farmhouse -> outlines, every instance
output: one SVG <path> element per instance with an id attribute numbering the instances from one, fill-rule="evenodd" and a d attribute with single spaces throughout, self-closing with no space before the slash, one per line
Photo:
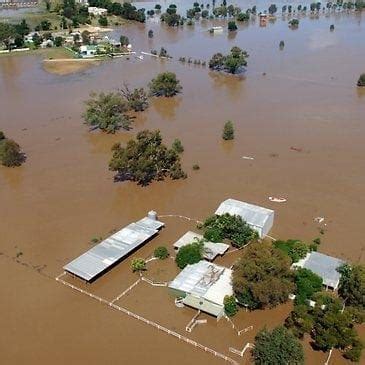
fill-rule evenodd
<path id="1" fill-rule="evenodd" d="M 231 215 L 238 215 L 251 226 L 251 228 L 258 232 L 260 239 L 266 236 L 272 228 L 274 219 L 274 211 L 269 209 L 247 203 L 233 199 L 227 199 L 221 203 L 217 210 L 216 210 L 215 214 L 220 215 L 227 213 Z"/>
<path id="2" fill-rule="evenodd" d="M 218 255 L 222 255 L 229 249 L 229 245 L 222 243 L 216 243 L 205 241 L 203 243 L 204 246 L 203 251 L 203 257 L 209 261 L 213 261 Z M 202 235 L 196 233 L 189 231 L 186 233 L 175 242 L 173 246 L 177 250 L 184 246 L 204 239 Z"/>
<path id="3" fill-rule="evenodd" d="M 340 273 L 336 270 L 345 263 L 345 261 L 314 251 L 307 254 L 307 256 L 298 262 L 293 264 L 292 267 L 295 268 L 299 267 L 304 268 L 310 270 L 319 276 L 323 279 L 323 285 L 327 288 L 337 290 L 339 284 L 340 278 Z"/>
<path id="4" fill-rule="evenodd" d="M 224 306 L 223 302 L 226 295 L 233 295 L 233 291 L 231 283 L 232 270 L 214 264 L 204 260 L 195 264 L 186 266 L 169 285 L 170 291 L 177 297 L 183 298 L 182 302 L 188 306 L 203 311 L 220 319 L 224 314 Z"/>
<path id="5" fill-rule="evenodd" d="M 130 224 L 103 241 L 63 267 L 65 271 L 86 281 L 91 282 L 124 259 L 130 254 L 156 235 L 165 224 L 157 220 L 156 212 L 148 212 L 148 216 L 134 223 Z"/>

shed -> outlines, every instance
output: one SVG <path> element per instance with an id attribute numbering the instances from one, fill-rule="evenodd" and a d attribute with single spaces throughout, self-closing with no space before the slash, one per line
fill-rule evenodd
<path id="1" fill-rule="evenodd" d="M 206 241 L 204 241 L 204 246 L 203 257 L 210 261 L 214 260 L 218 255 L 223 255 L 229 248 L 228 244 L 221 243 L 217 243 Z M 174 247 L 177 251 L 182 247 L 197 241 L 204 239 L 205 238 L 201 235 L 191 231 L 188 231 L 174 243 Z"/>
<path id="2" fill-rule="evenodd" d="M 337 269 L 346 262 L 342 260 L 334 257 L 333 257 L 317 252 L 311 252 L 306 255 L 307 256 L 298 262 L 293 264 L 292 267 L 295 268 L 299 267 L 304 268 L 310 270 L 319 276 L 323 279 L 323 283 L 326 288 L 330 288 L 334 290 L 337 290 L 341 276 Z"/>
<path id="3" fill-rule="evenodd" d="M 227 213 L 231 215 L 236 215 L 241 216 L 243 220 L 247 222 L 251 227 L 258 232 L 260 239 L 266 236 L 272 228 L 274 219 L 274 211 L 266 208 L 233 199 L 227 199 L 221 203 L 215 213 L 215 214 L 220 215 Z"/>
<path id="4" fill-rule="evenodd" d="M 233 295 L 233 290 L 231 280 L 232 271 L 230 269 L 216 265 L 207 261 L 202 260 L 195 264 L 186 266 L 169 285 L 170 290 L 177 296 L 183 297 L 183 303 L 188 306 L 195 308 L 219 318 L 224 315 L 224 297 L 227 295 Z"/>

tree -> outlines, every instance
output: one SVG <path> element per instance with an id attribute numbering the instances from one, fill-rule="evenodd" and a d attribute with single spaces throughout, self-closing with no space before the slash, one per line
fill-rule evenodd
<path id="1" fill-rule="evenodd" d="M 64 37 L 59 36 L 55 37 L 54 45 L 57 47 L 61 47 L 63 43 L 63 38 Z"/>
<path id="2" fill-rule="evenodd" d="M 108 26 L 108 21 L 107 17 L 103 16 L 100 16 L 99 20 L 98 18 L 98 22 L 100 26 L 104 26 L 104 27 Z"/>
<path id="3" fill-rule="evenodd" d="M 235 21 L 229 21 L 228 24 L 228 30 L 231 31 L 236 31 L 238 29 L 236 24 Z"/>
<path id="4" fill-rule="evenodd" d="M 0 131 L 0 142 L 5 139 L 5 135 L 4 132 Z"/>
<path id="5" fill-rule="evenodd" d="M 285 46 L 285 43 L 282 39 L 279 44 L 279 49 L 282 50 L 283 50 Z"/>
<path id="6" fill-rule="evenodd" d="M 250 245 L 239 260 L 234 266 L 232 280 L 234 292 L 239 303 L 252 309 L 269 307 L 273 307 L 288 300 L 288 295 L 293 292 L 294 288 L 292 277 L 292 273 L 290 269 L 291 263 L 289 257 L 284 253 L 274 247 L 271 243 L 265 241 L 263 242 L 255 242 Z"/>
<path id="7" fill-rule="evenodd" d="M 121 46 L 123 46 L 124 47 L 129 45 L 129 38 L 123 35 L 120 36 L 120 40 Z"/>
<path id="8" fill-rule="evenodd" d="M 232 317 L 238 312 L 238 308 L 235 297 L 226 295 L 223 302 L 224 306 L 225 313 L 228 317 Z"/>
<path id="9" fill-rule="evenodd" d="M 171 97 L 181 92 L 183 87 L 180 85 L 180 81 L 176 78 L 176 74 L 171 72 L 166 72 L 156 75 L 158 76 L 150 81 L 149 86 L 151 95 L 159 97 L 163 96 L 166 97 Z"/>
<path id="10" fill-rule="evenodd" d="M 16 33 L 15 28 L 13 25 L 6 23 L 0 23 L 0 43 L 3 43 L 8 50 L 10 47 L 11 40 L 15 37 Z"/>
<path id="11" fill-rule="evenodd" d="M 109 133 L 115 133 L 118 129 L 122 128 L 126 130 L 130 130 L 131 120 L 127 113 L 128 109 L 128 102 L 116 93 L 106 93 L 108 94 L 101 93 L 99 94 L 93 93 L 89 95 L 91 98 L 85 102 L 86 106 L 86 111 L 83 115 L 85 122 L 94 129 L 98 128 L 103 131 Z"/>
<path id="12" fill-rule="evenodd" d="M 118 172 L 114 180 L 121 181 L 129 180 L 134 181 L 141 185 L 145 186 L 154 180 L 164 180 L 165 176 L 174 179 L 186 178 L 186 174 L 182 169 L 179 155 L 175 150 L 167 148 L 162 142 L 160 131 L 151 131 L 145 130 L 138 133 L 135 140 L 130 140 L 124 148 L 119 144 L 113 145 L 113 155 L 109 165 L 110 170 Z"/>
<path id="13" fill-rule="evenodd" d="M 177 26 L 179 25 L 181 20 L 182 20 L 181 16 L 175 12 L 171 12 L 171 13 L 166 12 L 160 16 L 161 21 L 165 22 L 168 26 Z"/>
<path id="14" fill-rule="evenodd" d="M 295 295 L 296 293 L 295 304 L 306 304 L 308 299 L 312 299 L 313 294 L 317 292 L 321 291 L 323 284 L 323 280 L 318 275 L 307 269 L 303 268 L 299 268 L 296 272 L 294 281 L 296 286 L 296 290 Z"/>
<path id="15" fill-rule="evenodd" d="M 361 308 L 365 310 L 365 265 L 357 265 L 351 266 L 346 264 L 340 267 L 339 271 L 341 275 L 338 293 L 346 301 L 346 305 L 350 305 Z"/>
<path id="16" fill-rule="evenodd" d="M 184 152 L 184 148 L 180 140 L 179 139 L 175 139 L 173 142 L 172 147 L 176 152 L 180 154 L 180 153 Z"/>
<path id="17" fill-rule="evenodd" d="M 247 66 L 248 53 L 240 48 L 235 46 L 231 48 L 230 54 L 225 56 L 220 53 L 214 54 L 212 58 L 209 62 L 209 68 L 210 68 L 216 71 L 225 71 L 234 74 L 241 70 L 243 67 Z"/>
<path id="18" fill-rule="evenodd" d="M 361 74 L 358 80 L 357 85 L 359 87 L 365 87 L 365 73 L 364 73 L 362 74 Z"/>
<path id="19" fill-rule="evenodd" d="M 163 260 L 169 257 L 169 253 L 166 247 L 162 246 L 158 246 L 154 251 L 154 257 L 156 257 L 162 260 Z"/>
<path id="20" fill-rule="evenodd" d="M 90 44 L 90 32 L 86 30 L 84 30 L 81 34 L 82 42 L 83 44 L 88 45 Z"/>
<path id="21" fill-rule="evenodd" d="M 234 138 L 234 129 L 232 121 L 227 121 L 224 126 L 223 130 L 222 137 L 224 140 L 233 140 Z"/>
<path id="22" fill-rule="evenodd" d="M 199 242 L 194 242 L 192 243 L 181 247 L 178 252 L 175 259 L 177 266 L 181 269 L 183 269 L 188 265 L 194 264 L 202 260 L 203 256 L 203 243 Z"/>
<path id="23" fill-rule="evenodd" d="M 289 21 L 289 27 L 293 29 L 298 28 L 299 24 L 299 20 L 297 19 L 293 19 Z"/>
<path id="24" fill-rule="evenodd" d="M 269 13 L 270 14 L 272 15 L 276 13 L 277 11 L 277 6 L 275 4 L 271 4 L 268 9 Z"/>
<path id="25" fill-rule="evenodd" d="M 305 333 L 310 333 L 314 325 L 314 321 L 313 317 L 309 312 L 310 307 L 307 305 L 295 305 L 293 310 L 285 321 L 285 326 L 290 329 L 295 336 L 302 339 Z"/>
<path id="26" fill-rule="evenodd" d="M 243 220 L 241 216 L 235 215 L 231 215 L 228 213 L 220 215 L 214 215 L 206 219 L 203 225 L 204 231 L 205 229 L 204 238 L 212 242 L 222 242 L 222 240 L 226 239 L 230 240 L 233 246 L 241 248 L 247 244 L 251 241 L 257 239 L 258 235 L 256 231 L 255 231 Z"/>
<path id="27" fill-rule="evenodd" d="M 274 246 L 279 249 L 286 253 L 290 258 L 292 262 L 293 263 L 297 262 L 305 257 L 309 251 L 309 248 L 306 243 L 303 242 L 299 240 L 292 239 L 288 239 L 287 241 L 278 240 L 274 242 Z"/>
<path id="28" fill-rule="evenodd" d="M 134 110 L 132 111 L 138 112 L 143 111 L 147 109 L 149 105 L 148 98 L 146 91 L 142 88 L 135 88 L 132 92 L 129 88 L 127 84 L 124 84 L 123 88 L 120 91 L 122 96 L 127 100 L 129 109 Z"/>
<path id="29" fill-rule="evenodd" d="M 9 167 L 13 167 L 20 166 L 25 160 L 25 156 L 21 151 L 20 146 L 14 141 L 10 139 L 5 138 L 5 137 L 1 131 L 3 139 L 0 138 L 0 161 L 4 166 Z"/>
<path id="30" fill-rule="evenodd" d="M 237 21 L 241 22 L 248 21 L 250 18 L 249 14 L 241 12 L 237 15 Z"/>
<path id="31" fill-rule="evenodd" d="M 138 272 L 147 270 L 146 269 L 146 263 L 144 259 L 142 258 L 136 258 L 132 260 L 131 264 L 131 268 L 133 272 Z"/>
<path id="32" fill-rule="evenodd" d="M 272 365 L 297 365 L 304 364 L 304 352 L 301 343 L 284 327 L 277 327 L 271 331 L 270 331 L 265 328 L 258 333 L 255 338 L 255 346 L 252 351 L 255 363 L 258 365 L 265 365 L 263 364 Z"/>
<path id="33" fill-rule="evenodd" d="M 153 38 L 154 34 L 153 30 L 151 28 L 148 32 L 148 38 Z"/>

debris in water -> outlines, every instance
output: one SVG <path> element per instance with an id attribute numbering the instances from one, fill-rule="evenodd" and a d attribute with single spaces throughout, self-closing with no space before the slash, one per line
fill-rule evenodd
<path id="1" fill-rule="evenodd" d="M 242 156 L 242 159 L 249 160 L 254 160 L 254 157 L 248 156 Z"/>
<path id="2" fill-rule="evenodd" d="M 270 195 L 269 200 L 273 202 L 282 203 L 287 201 L 288 200 L 282 197 L 276 198 L 278 197 L 271 197 Z"/>
<path id="3" fill-rule="evenodd" d="M 314 221 L 320 223 L 322 223 L 323 222 L 325 218 L 323 217 L 318 217 L 314 218 Z"/>
<path id="4" fill-rule="evenodd" d="M 298 147 L 291 146 L 290 149 L 297 152 L 301 152 L 304 150 L 302 148 L 298 148 Z"/>

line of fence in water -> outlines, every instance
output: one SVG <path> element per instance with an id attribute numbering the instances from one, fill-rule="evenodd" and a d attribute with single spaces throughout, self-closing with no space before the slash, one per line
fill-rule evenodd
<path id="1" fill-rule="evenodd" d="M 108 301 L 107 300 L 96 295 L 86 291 L 74 285 L 63 280 L 59 276 L 54 279 L 59 282 L 67 286 L 100 302 L 114 309 L 119 311 L 156 328 L 185 342 L 201 349 L 234 365 L 239 365 L 236 361 L 225 355 L 201 344 L 182 335 L 145 318 L 113 303 Z M 137 285 L 139 280 L 132 285 Z M 126 290 L 130 289 L 130 287 Z"/>

